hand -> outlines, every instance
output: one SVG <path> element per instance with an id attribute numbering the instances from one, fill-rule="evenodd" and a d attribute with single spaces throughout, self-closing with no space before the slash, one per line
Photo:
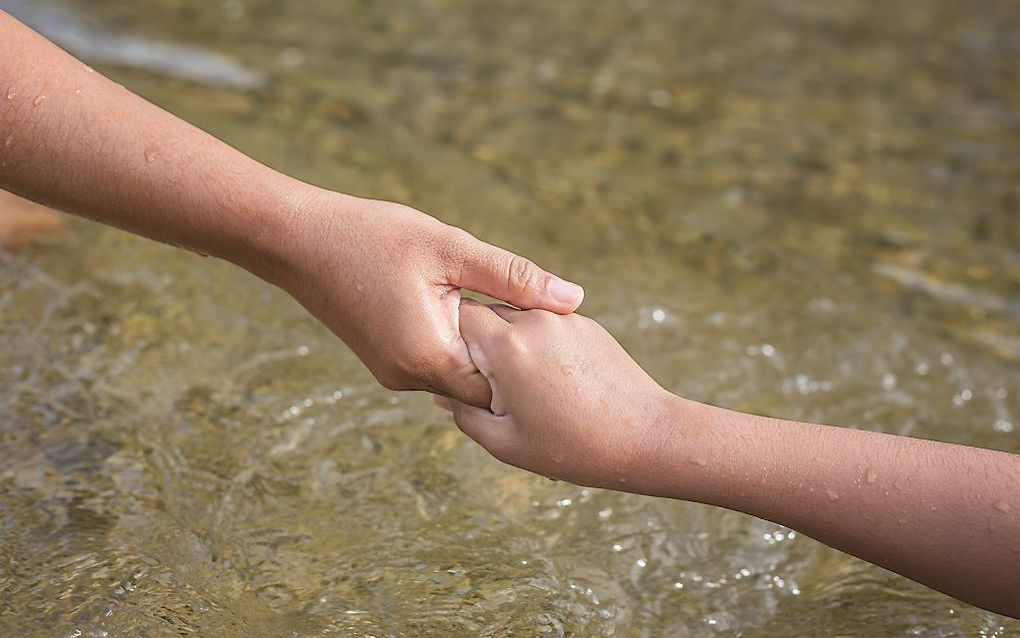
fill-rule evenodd
<path id="1" fill-rule="evenodd" d="M 397 390 L 427 390 L 478 406 L 489 406 L 491 399 L 489 384 L 478 372 L 461 337 L 458 312 L 461 286 L 524 308 L 540 308 L 559 313 L 570 313 L 582 302 L 583 289 L 546 272 L 524 258 L 482 242 L 467 233 L 404 205 L 355 198 L 328 191 L 316 191 L 300 205 L 293 224 L 297 229 L 287 248 L 283 269 L 265 276 L 292 294 L 306 308 L 347 343 L 385 387 Z"/>
<path id="2" fill-rule="evenodd" d="M 460 329 L 474 363 L 490 383 L 493 397 L 490 410 L 442 399 L 436 402 L 452 412 L 459 427 L 499 460 L 548 477 L 584 485 L 624 489 L 633 463 L 639 462 L 668 393 L 652 380 L 613 338 L 593 320 L 579 315 L 560 316 L 541 310 L 520 311 L 500 305 L 487 306 L 465 299 L 460 306 Z"/>

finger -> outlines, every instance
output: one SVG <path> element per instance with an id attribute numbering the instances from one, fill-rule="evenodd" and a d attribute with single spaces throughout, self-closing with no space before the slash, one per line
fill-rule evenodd
<path id="1" fill-rule="evenodd" d="M 487 304 L 487 307 L 505 321 L 511 324 L 525 312 L 504 304 Z"/>
<path id="2" fill-rule="evenodd" d="M 451 405 L 454 419 L 459 429 L 498 459 L 503 460 L 512 448 L 511 425 L 506 418 L 494 415 L 490 411 L 454 401 Z"/>
<path id="3" fill-rule="evenodd" d="M 444 376 L 442 379 L 435 379 L 429 386 L 429 391 L 439 393 L 436 398 L 447 398 L 489 410 L 492 404 L 492 393 L 489 382 L 483 374 L 475 369 L 470 372 L 459 372 Z"/>
<path id="4" fill-rule="evenodd" d="M 573 312 L 583 301 L 583 288 L 545 271 L 529 260 L 507 251 L 471 238 L 462 257 L 459 272 L 450 278 L 453 285 L 476 291 L 525 309 L 539 308 L 562 314 Z"/>
<path id="5" fill-rule="evenodd" d="M 451 400 L 447 397 L 439 395 L 433 395 L 432 398 L 434 404 L 440 408 L 448 412 L 453 413 L 453 406 Z"/>
<path id="6" fill-rule="evenodd" d="M 501 339 L 509 329 L 509 324 L 488 306 L 469 299 L 465 299 L 460 302 L 459 328 L 468 353 L 475 368 L 485 378 L 489 392 L 489 402 L 484 406 L 497 415 L 506 414 L 506 408 L 495 380 L 495 364 L 498 360 L 496 340 Z M 468 403 L 481 407 L 476 401 Z"/>
<path id="7" fill-rule="evenodd" d="M 475 351 L 471 351 L 472 345 L 486 360 L 485 352 L 491 348 L 489 344 L 509 330 L 509 324 L 494 308 L 470 299 L 461 299 L 459 310 L 458 327 L 462 338 L 468 345 L 469 351 L 476 367 L 480 364 L 475 358 Z M 487 371 L 479 367 L 483 374 Z"/>

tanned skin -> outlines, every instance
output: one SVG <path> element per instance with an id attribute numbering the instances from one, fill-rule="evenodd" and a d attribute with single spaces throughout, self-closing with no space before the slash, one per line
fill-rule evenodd
<path id="1" fill-rule="evenodd" d="M 232 262 L 285 289 L 352 348 L 385 387 L 427 390 L 485 407 L 490 403 L 490 386 L 474 367 L 458 330 L 458 305 L 461 286 L 519 306 L 569 314 L 582 302 L 582 288 L 546 272 L 527 259 L 475 239 L 469 234 L 404 205 L 355 197 L 318 188 L 274 171 L 104 77 L 0 10 L 0 187 L 39 203 Z"/>

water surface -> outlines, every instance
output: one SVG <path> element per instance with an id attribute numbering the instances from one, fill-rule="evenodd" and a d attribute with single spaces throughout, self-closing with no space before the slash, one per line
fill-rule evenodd
<path id="1" fill-rule="evenodd" d="M 1014 2 L 666 2 L 276 2 L 267 0 L 31 3 L 0 0 L 81 52 L 112 78 L 277 168 L 334 189 L 408 202 L 585 284 L 585 305 L 661 383 L 684 396 L 747 411 L 1020 451 L 1020 40 L 1020 9 Z M 584 489 L 504 468 L 464 438 L 425 397 L 381 390 L 348 350 L 284 294 L 225 264 L 76 220 L 64 243 L 0 256 L 0 633 L 30 636 L 870 636 L 1003 636 L 1020 634 L 1020 623 L 962 604 L 770 523 L 709 507 Z M 149 51 L 131 60 L 82 44 L 91 33 Z M 213 59 L 252 83 L 188 67 Z"/>

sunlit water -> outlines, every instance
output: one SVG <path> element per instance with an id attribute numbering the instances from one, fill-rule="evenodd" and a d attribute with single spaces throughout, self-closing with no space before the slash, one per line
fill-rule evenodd
<path id="1" fill-rule="evenodd" d="M 1020 8 L 1013 2 L 530 2 L 313 2 L 164 0 L 144 3 L 80 0 L 47 14 L 50 3 L 0 1 L 87 54 L 110 76 L 279 169 L 343 191 L 406 201 L 585 284 L 584 312 L 598 318 L 666 386 L 685 396 L 750 411 L 1020 451 Z M 1020 635 L 1020 624 L 951 600 L 775 525 L 710 507 L 576 488 L 501 466 L 463 437 L 425 397 L 382 391 L 345 347 L 280 292 L 229 266 L 76 220 L 64 243 L 0 256 L 0 634 L 15 636 L 995 636 Z M 81 34 L 122 39 L 149 53 L 119 60 L 109 46 L 88 49 Z M 258 83 L 240 83 L 184 66 L 211 59 Z"/>

